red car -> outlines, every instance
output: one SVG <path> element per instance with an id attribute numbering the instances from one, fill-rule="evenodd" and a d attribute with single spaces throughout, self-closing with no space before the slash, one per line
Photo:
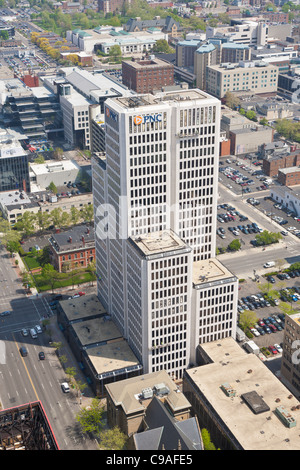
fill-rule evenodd
<path id="1" fill-rule="evenodd" d="M 268 348 L 273 354 L 277 354 L 278 353 L 277 349 L 273 346 L 269 346 L 269 348 Z"/>
<path id="2" fill-rule="evenodd" d="M 85 292 L 78 292 L 78 295 L 81 296 L 85 295 Z"/>

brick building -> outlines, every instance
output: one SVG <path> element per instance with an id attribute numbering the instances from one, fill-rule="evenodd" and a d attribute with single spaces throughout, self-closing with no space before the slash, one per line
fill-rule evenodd
<path id="1" fill-rule="evenodd" d="M 98 0 L 98 10 L 99 12 L 103 11 L 104 13 L 105 14 L 110 13 L 114 13 L 117 11 L 121 11 L 124 5 L 125 1 L 123 0 Z M 128 3 L 130 4 L 131 2 L 129 1 Z"/>
<path id="2" fill-rule="evenodd" d="M 294 166 L 296 167 L 284 168 L 279 170 L 278 173 L 278 181 L 285 186 L 290 186 L 299 185 L 300 183 L 300 167 L 298 166 Z"/>
<path id="3" fill-rule="evenodd" d="M 94 229 L 87 226 L 81 226 L 74 226 L 71 230 L 54 234 L 49 238 L 50 246 L 50 253 L 51 263 L 59 272 L 68 271 L 78 268 L 85 268 L 92 262 L 95 260 L 95 242 Z"/>
<path id="4" fill-rule="evenodd" d="M 122 61 L 122 80 L 124 85 L 138 93 L 148 93 L 166 86 L 174 85 L 174 65 L 162 59 L 159 59 L 153 56 L 140 60 L 133 60 L 130 62 Z"/>
<path id="5" fill-rule="evenodd" d="M 272 12 L 268 11 L 270 12 L 265 12 L 263 13 L 263 17 L 273 23 L 288 23 L 289 21 L 289 15 L 288 13 L 280 12 Z"/>
<path id="6" fill-rule="evenodd" d="M 263 159 L 263 164 L 262 168 L 266 175 L 273 177 L 277 175 L 280 169 L 288 168 L 298 166 L 300 165 L 300 153 L 299 149 L 287 155 L 281 156 L 270 157 Z"/>

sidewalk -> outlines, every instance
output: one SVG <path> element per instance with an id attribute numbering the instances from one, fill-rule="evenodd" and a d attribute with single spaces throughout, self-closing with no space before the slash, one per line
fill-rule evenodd
<path id="1" fill-rule="evenodd" d="M 77 379 L 86 384 L 86 378 L 80 368 L 77 360 L 68 345 L 67 341 L 59 327 L 56 320 L 56 315 L 53 315 L 50 319 L 46 319 L 50 322 L 49 326 L 51 329 L 52 334 L 51 336 L 52 342 L 60 342 L 64 346 L 59 350 L 60 356 L 66 356 L 67 360 L 63 368 L 62 364 L 61 367 L 62 371 L 64 371 L 69 367 L 73 367 L 77 370 L 76 379 Z M 91 389 L 87 383 L 87 386 L 84 390 L 81 399 L 75 395 L 78 395 L 75 391 L 73 392 L 77 402 L 80 407 L 83 408 L 89 406 L 92 400 L 95 396 Z"/>

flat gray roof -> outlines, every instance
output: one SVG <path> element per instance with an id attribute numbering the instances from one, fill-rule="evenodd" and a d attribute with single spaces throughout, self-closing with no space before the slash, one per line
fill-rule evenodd
<path id="1" fill-rule="evenodd" d="M 299 402 L 282 383 L 254 353 L 247 354 L 236 342 L 232 337 L 199 345 L 212 363 L 186 370 L 187 375 L 204 396 L 210 409 L 236 439 L 244 450 L 300 450 L 299 432 L 300 420 L 300 409 L 294 408 L 299 406 Z M 296 420 L 296 426 L 291 428 L 286 427 L 276 415 L 274 410 L 279 406 L 283 406 Z M 258 395 L 266 405 L 257 402 L 263 412 L 255 415 L 241 395 L 248 397 L 254 407 Z M 225 383 L 230 385 L 235 392 L 235 396 L 227 396 L 220 386 Z"/>
<path id="2" fill-rule="evenodd" d="M 69 322 L 76 320 L 83 319 L 93 316 L 99 315 L 107 313 L 105 309 L 96 295 L 92 294 L 93 295 L 86 295 L 73 299 L 61 300 L 60 304 Z"/>

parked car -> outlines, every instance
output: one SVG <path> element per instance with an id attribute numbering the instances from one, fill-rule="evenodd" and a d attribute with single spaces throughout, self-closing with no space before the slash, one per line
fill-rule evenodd
<path id="1" fill-rule="evenodd" d="M 253 335 L 257 337 L 261 335 L 260 334 L 259 331 L 255 328 L 250 328 L 250 330 Z"/>
<path id="2" fill-rule="evenodd" d="M 274 348 L 280 353 L 284 352 L 283 351 L 280 345 L 278 344 L 274 344 Z"/>
<path id="3" fill-rule="evenodd" d="M 3 311 L 0 315 L 1 316 L 7 316 L 11 314 L 11 312 L 7 310 L 8 311 Z"/>
<path id="4" fill-rule="evenodd" d="M 270 345 L 268 348 L 273 354 L 277 354 L 278 352 L 276 348 L 274 346 Z"/>

